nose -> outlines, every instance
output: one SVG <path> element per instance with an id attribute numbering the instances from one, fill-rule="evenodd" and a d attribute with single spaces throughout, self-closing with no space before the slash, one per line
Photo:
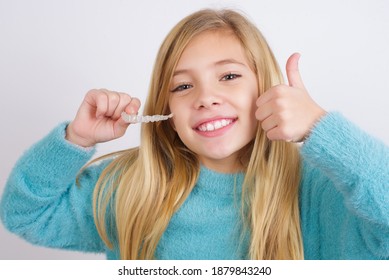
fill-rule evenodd
<path id="1" fill-rule="evenodd" d="M 210 109 L 213 107 L 218 106 L 222 104 L 222 98 L 221 96 L 216 89 L 209 86 L 202 86 L 197 88 L 196 99 L 194 103 L 195 108 L 198 109 Z"/>

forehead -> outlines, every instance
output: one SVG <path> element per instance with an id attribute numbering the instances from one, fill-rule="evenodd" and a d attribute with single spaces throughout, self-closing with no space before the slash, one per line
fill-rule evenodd
<path id="1" fill-rule="evenodd" d="M 249 65 L 245 54 L 244 49 L 240 41 L 234 33 L 230 30 L 213 30 L 211 31 L 206 31 L 197 35 L 193 38 L 191 40 L 185 48 L 177 64 L 176 69 L 187 68 L 193 65 L 204 66 L 220 61 L 233 60 Z"/>

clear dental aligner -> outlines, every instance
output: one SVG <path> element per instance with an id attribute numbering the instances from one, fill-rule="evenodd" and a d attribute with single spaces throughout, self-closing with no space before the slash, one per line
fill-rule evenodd
<path id="1" fill-rule="evenodd" d="M 123 111 L 121 115 L 123 120 L 128 123 L 144 123 L 161 121 L 166 120 L 174 116 L 172 115 L 174 114 L 166 115 L 160 115 L 144 116 L 134 115 L 130 115 L 124 112 Z"/>

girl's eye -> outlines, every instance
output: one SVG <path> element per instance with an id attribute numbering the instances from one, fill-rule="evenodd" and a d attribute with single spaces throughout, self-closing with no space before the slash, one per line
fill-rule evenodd
<path id="1" fill-rule="evenodd" d="M 242 76 L 238 74 L 228 73 L 230 74 L 224 75 L 221 79 L 222 81 L 233 80 Z"/>
<path id="2" fill-rule="evenodd" d="M 173 92 L 178 92 L 186 90 L 192 88 L 192 85 L 188 84 L 182 84 L 176 87 L 172 90 L 170 91 Z"/>

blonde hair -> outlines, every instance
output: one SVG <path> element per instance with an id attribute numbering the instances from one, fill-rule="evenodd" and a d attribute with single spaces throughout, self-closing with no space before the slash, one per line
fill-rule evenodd
<path id="1" fill-rule="evenodd" d="M 159 240 L 167 227 L 172 216 L 183 203 L 197 182 L 200 166 L 196 156 L 181 141 L 169 121 L 143 124 L 141 128 L 141 143 L 139 147 L 113 154 L 115 158 L 104 170 L 97 183 L 94 194 L 94 217 L 99 234 L 109 248 L 120 249 L 120 259 L 153 259 Z M 249 155 L 245 163 L 245 178 L 243 183 L 242 210 L 251 237 L 249 257 L 253 259 L 303 259 L 298 200 L 298 188 L 300 180 L 300 160 L 297 148 L 294 144 L 278 141 L 269 141 L 259 125 L 256 136 L 244 152 Z M 252 23 L 239 13 L 229 10 L 211 10 L 207 9 L 196 12 L 186 17 L 173 28 L 162 44 L 158 53 L 144 110 L 144 114 L 170 114 L 168 104 L 169 86 L 174 70 L 183 51 L 193 37 L 205 31 L 214 30 L 232 30 L 241 43 L 253 70 L 258 78 L 259 95 L 273 86 L 282 83 L 282 75 L 273 54 L 261 33 Z"/>

